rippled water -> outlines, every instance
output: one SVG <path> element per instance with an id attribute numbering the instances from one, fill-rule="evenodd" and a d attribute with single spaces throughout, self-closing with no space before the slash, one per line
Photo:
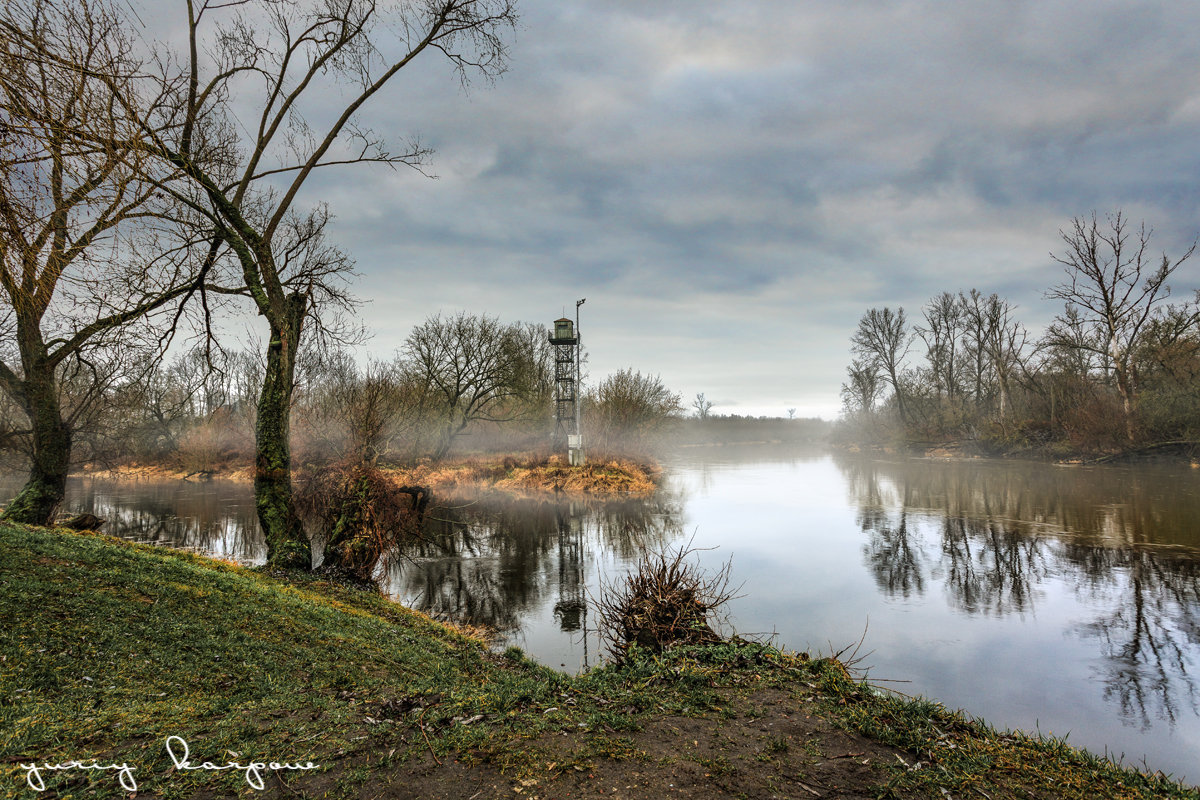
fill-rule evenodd
<path id="1" fill-rule="evenodd" d="M 743 595 L 730 606 L 731 625 L 742 633 L 775 633 L 778 645 L 826 653 L 864 637 L 870 676 L 909 694 L 925 694 L 999 725 L 1068 736 L 1070 742 L 1200 781 L 1200 472 L 1180 465 L 1073 467 L 1004 462 L 890 461 L 773 449 L 694 449 L 670 462 L 665 489 L 653 500 L 608 503 L 458 498 L 433 512 L 422 543 L 388 559 L 386 591 L 437 616 L 490 626 L 543 662 L 573 671 L 597 662 L 600 653 L 586 599 L 630 567 L 642 548 L 693 544 L 702 563 L 713 569 L 732 558 L 732 574 Z M 114 520 L 110 532 L 256 564 L 265 556 L 248 486 L 219 483 L 77 481 L 71 483 L 69 505 Z M 0 482 L 0 494 L 12 494 L 19 482 Z"/>

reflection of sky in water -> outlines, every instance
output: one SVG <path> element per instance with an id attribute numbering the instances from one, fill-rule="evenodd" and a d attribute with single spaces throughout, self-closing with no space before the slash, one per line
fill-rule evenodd
<path id="1" fill-rule="evenodd" d="M 1123 752 L 1129 760 L 1200 781 L 1200 695 L 1194 682 L 1200 648 L 1200 473 L 1176 466 L 1073 468 L 999 462 L 879 461 L 769 449 L 697 448 L 674 460 L 662 498 L 618 503 L 484 500 L 434 512 L 423 543 L 391 558 L 384 573 L 387 592 L 436 616 L 490 626 L 544 663 L 574 671 L 600 659 L 585 600 L 628 569 L 642 546 L 693 544 L 702 563 L 714 570 L 731 558 L 733 583 L 743 585 L 729 612 L 738 632 L 770 634 L 784 647 L 826 652 L 856 641 L 865 628 L 871 678 L 903 680 L 895 688 L 966 708 L 994 724 L 1059 735 L 1095 751 Z M 249 486 L 214 483 L 73 481 L 69 506 L 119 522 L 107 531 L 146 541 L 194 548 L 246 563 L 261 563 L 264 556 Z M 0 495 L 12 496 L 20 481 L 0 481 Z"/>

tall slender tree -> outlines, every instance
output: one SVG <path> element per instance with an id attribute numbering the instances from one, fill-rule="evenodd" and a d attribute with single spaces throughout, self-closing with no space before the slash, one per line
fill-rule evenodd
<path id="1" fill-rule="evenodd" d="M 858 327 L 851 340 L 852 352 L 866 363 L 874 366 L 894 391 L 901 423 L 907 425 L 909 417 L 905 391 L 901 379 L 904 360 L 908 353 L 912 342 L 912 333 L 908 330 L 903 307 L 895 311 L 885 308 L 870 308 L 860 320 Z"/>
<path id="2" fill-rule="evenodd" d="M 424 52 L 441 53 L 463 77 L 500 75 L 508 56 L 502 35 L 517 20 L 513 0 L 422 0 L 390 7 L 372 0 L 186 0 L 187 36 L 182 72 L 161 74 L 158 89 L 173 101 L 163 126 L 147 123 L 148 152 L 185 174 L 188 183 L 172 190 L 175 197 L 205 218 L 214 253 L 228 256 L 268 329 L 265 377 L 258 403 L 256 426 L 255 498 L 272 565 L 307 569 L 311 562 L 310 547 L 291 501 L 290 412 L 297 358 L 306 323 L 320 322 L 324 308 L 347 301 L 341 281 L 350 265 L 347 257 L 323 244 L 320 237 L 329 215 L 322 209 L 305 209 L 299 201 L 302 188 L 314 172 L 336 166 L 369 163 L 420 167 L 430 152 L 415 142 L 393 152 L 381 138 L 355 123 L 363 109 L 402 70 Z"/>

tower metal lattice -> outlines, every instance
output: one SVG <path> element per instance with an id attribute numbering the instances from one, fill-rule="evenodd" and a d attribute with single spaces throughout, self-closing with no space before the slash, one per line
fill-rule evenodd
<path id="1" fill-rule="evenodd" d="M 583 442 L 580 427 L 579 388 L 580 373 L 579 352 L 580 339 L 576 322 L 564 317 L 554 322 L 554 331 L 548 339 L 554 347 L 555 359 L 555 430 L 553 438 L 555 449 L 566 448 L 571 466 L 584 466 Z M 581 300 L 576 304 L 577 316 L 579 306 L 585 301 Z"/>
<path id="2" fill-rule="evenodd" d="M 567 447 L 570 436 L 578 435 L 576 409 L 577 398 L 576 383 L 576 352 L 578 344 L 578 337 L 574 335 L 573 324 L 571 320 L 565 318 L 555 321 L 555 329 L 549 340 L 554 347 L 555 363 L 555 420 L 554 443 L 556 447 Z"/>

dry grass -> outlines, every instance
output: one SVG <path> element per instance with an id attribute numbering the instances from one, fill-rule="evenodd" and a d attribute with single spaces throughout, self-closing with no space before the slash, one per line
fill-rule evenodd
<path id="1" fill-rule="evenodd" d="M 431 487 L 436 490 L 467 489 L 492 489 L 521 493 L 535 493 L 548 492 L 593 495 L 647 495 L 657 491 L 659 472 L 655 467 L 619 458 L 592 459 L 582 468 L 570 468 L 562 456 L 534 454 L 491 459 L 475 458 L 455 462 L 423 463 L 414 467 L 388 470 L 399 480 Z"/>
<path id="2" fill-rule="evenodd" d="M 159 464 L 140 464 L 135 462 L 109 468 L 97 469 L 88 463 L 71 474 L 114 480 L 184 480 L 200 478 L 205 479 L 212 478 L 247 484 L 253 482 L 253 468 L 248 464 L 231 464 L 208 471 L 191 471 L 177 467 Z"/>
<path id="3" fill-rule="evenodd" d="M 381 470 L 400 484 L 425 486 L 438 491 L 459 490 L 499 490 L 521 494 L 560 493 L 583 495 L 620 495 L 643 496 L 656 492 L 662 471 L 652 463 L 643 463 L 626 457 L 604 453 L 589 454 L 589 461 L 582 469 L 568 467 L 564 456 L 530 453 L 516 456 L 494 457 L 476 457 L 440 462 L 425 461 L 409 467 L 386 467 Z M 86 464 L 81 474 L 109 479 L 182 480 L 199 476 L 250 484 L 253 480 L 253 467 L 245 464 L 228 464 L 203 473 L 189 472 L 173 466 L 132 463 L 108 469 L 89 469 Z M 297 480 L 304 480 L 297 468 Z"/>
<path id="4" fill-rule="evenodd" d="M 722 637 L 712 629 L 712 615 L 736 595 L 729 587 L 730 565 L 728 561 L 716 574 L 707 574 L 689 556 L 696 551 L 690 545 L 674 551 L 645 552 L 635 569 L 617 586 L 602 586 L 601 595 L 596 604 L 600 621 L 599 634 L 608 654 L 618 665 L 624 663 L 631 647 L 636 646 L 659 652 L 676 645 L 701 645 L 719 643 Z"/>

